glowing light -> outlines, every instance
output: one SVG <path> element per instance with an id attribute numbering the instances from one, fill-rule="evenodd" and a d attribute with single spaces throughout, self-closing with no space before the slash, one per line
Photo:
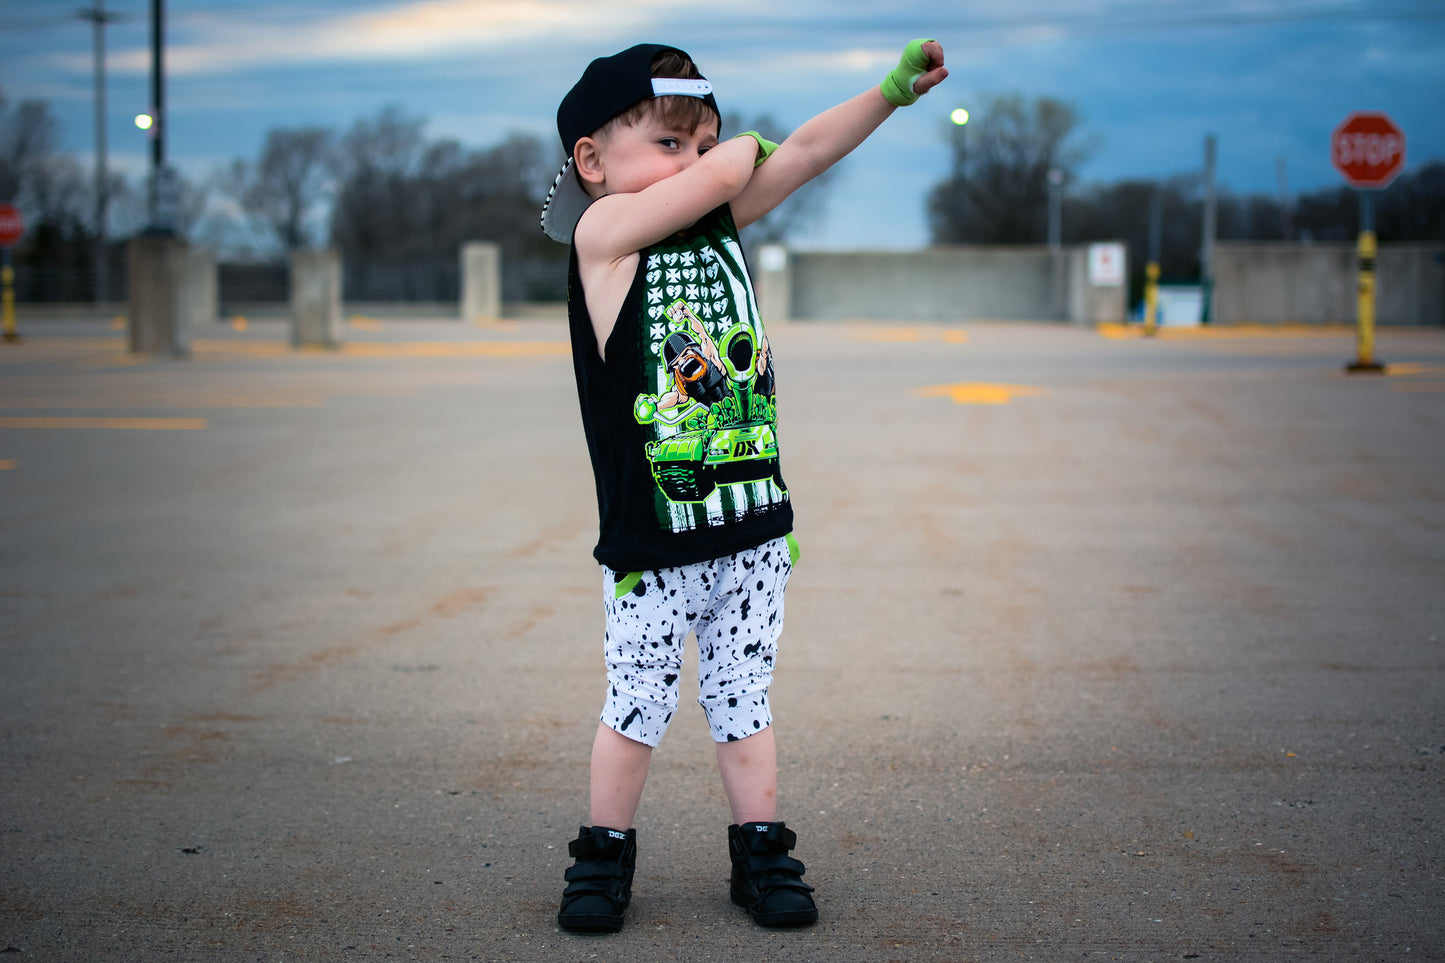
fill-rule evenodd
<path id="1" fill-rule="evenodd" d="M 951 121 L 956 125 L 963 126 L 969 121 L 969 112 L 965 109 L 960 107 L 953 110 L 950 115 Z"/>
<path id="2" fill-rule="evenodd" d="M 154 121 L 151 115 L 144 113 L 135 116 L 134 121 L 136 127 L 144 131 L 152 128 Z"/>

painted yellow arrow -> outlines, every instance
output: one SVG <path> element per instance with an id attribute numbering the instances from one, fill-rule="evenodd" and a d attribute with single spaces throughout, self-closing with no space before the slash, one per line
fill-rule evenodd
<path id="1" fill-rule="evenodd" d="M 1015 397 L 1041 397 L 1047 394 L 1046 390 L 1035 386 L 969 382 L 932 386 L 919 389 L 914 394 L 919 397 L 950 397 L 956 404 L 991 405 L 1006 405 Z"/>

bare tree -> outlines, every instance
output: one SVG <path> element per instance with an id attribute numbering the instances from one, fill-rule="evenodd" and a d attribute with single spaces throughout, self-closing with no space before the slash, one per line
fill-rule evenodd
<path id="1" fill-rule="evenodd" d="M 929 196 L 928 209 L 932 238 L 937 243 L 1038 243 L 1046 237 L 1050 170 L 1059 170 L 1067 181 L 1092 151 L 1088 144 L 1078 142 L 1078 116 L 1073 106 L 1045 96 L 1029 102 L 1016 93 L 992 97 L 965 127 L 950 129 L 953 165 L 950 177 L 936 186 Z"/>
<path id="2" fill-rule="evenodd" d="M 0 201 L 22 203 L 31 199 L 26 194 L 34 190 L 48 168 L 58 157 L 60 140 L 59 125 L 46 102 L 25 99 L 12 108 L 4 92 L 0 88 Z"/>
<path id="3" fill-rule="evenodd" d="M 385 108 L 373 119 L 356 121 L 342 139 L 333 170 L 338 184 L 330 221 L 331 242 L 349 253 L 371 256 L 395 253 L 397 245 L 410 241 L 416 211 L 409 197 L 409 180 L 414 176 L 425 151 L 424 134 L 425 118 L 407 113 L 403 108 L 393 105 Z"/>
<path id="4" fill-rule="evenodd" d="M 12 108 L 0 90 L 0 200 L 15 204 L 23 210 L 28 225 L 17 262 L 68 268 L 87 278 L 93 258 L 93 191 L 75 158 L 60 152 L 59 125 L 46 103 L 27 99 Z"/>
<path id="5" fill-rule="evenodd" d="M 327 194 L 334 165 L 334 137 L 330 131 L 317 127 L 290 129 L 277 128 L 268 132 L 259 160 L 254 164 L 239 159 L 218 179 L 223 191 L 235 200 L 246 217 L 282 252 L 308 246 L 316 241 L 316 224 Z"/>

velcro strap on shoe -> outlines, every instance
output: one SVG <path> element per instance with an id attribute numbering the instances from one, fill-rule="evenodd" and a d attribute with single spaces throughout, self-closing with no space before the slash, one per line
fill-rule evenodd
<path id="1" fill-rule="evenodd" d="M 580 862 L 564 871 L 564 878 L 567 882 L 594 880 L 604 883 L 616 879 L 624 879 L 626 875 L 626 868 L 619 862 L 592 862 Z"/>
<path id="2" fill-rule="evenodd" d="M 767 824 L 757 823 L 751 823 L 743 827 L 743 834 L 750 843 L 749 849 L 753 849 L 756 842 L 763 841 L 773 845 L 767 848 L 779 846 L 786 850 L 790 850 L 796 847 L 797 839 L 796 833 L 780 822 Z M 767 828 L 757 828 L 763 826 Z"/>
<path id="3" fill-rule="evenodd" d="M 771 878 L 777 876 L 786 876 L 801 877 L 806 871 L 804 864 L 799 860 L 783 855 L 756 855 L 748 860 L 747 869 L 749 873 L 754 875 L 767 874 Z"/>
<path id="4" fill-rule="evenodd" d="M 799 879 L 791 877 L 770 877 L 769 879 L 759 882 L 757 888 L 761 898 L 765 900 L 768 894 L 778 890 L 792 890 L 805 893 L 814 892 L 814 888 Z"/>

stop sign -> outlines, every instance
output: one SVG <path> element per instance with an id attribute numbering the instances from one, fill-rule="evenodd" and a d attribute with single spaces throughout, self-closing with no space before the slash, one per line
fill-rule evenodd
<path id="1" fill-rule="evenodd" d="M 1385 113 L 1373 111 L 1362 111 L 1351 114 L 1333 131 L 1331 145 L 1332 162 L 1350 186 L 1357 188 L 1384 188 L 1403 170 L 1405 159 L 1405 134 Z"/>
<path id="2" fill-rule="evenodd" d="M 16 243 L 23 236 L 24 224 L 19 211 L 11 204 L 0 204 L 0 246 L 8 247 Z"/>

